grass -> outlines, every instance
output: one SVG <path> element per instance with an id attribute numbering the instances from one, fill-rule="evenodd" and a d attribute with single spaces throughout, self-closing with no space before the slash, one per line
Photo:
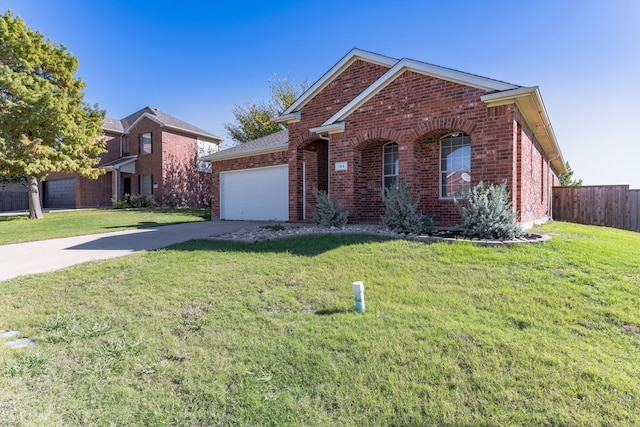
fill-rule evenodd
<path id="1" fill-rule="evenodd" d="M 26 215 L 0 216 L 0 245 L 91 234 L 123 230 L 133 228 L 140 228 L 179 223 L 203 221 L 210 220 L 210 211 L 198 209 L 131 209 L 125 210 L 113 209 L 97 209 L 46 213 L 42 220 L 29 220 Z"/>
<path id="2" fill-rule="evenodd" d="M 469 244 L 428 244 L 399 240 L 383 240 L 368 236 L 313 236 L 253 244 L 196 240 L 165 249 L 0 283 L 0 329 L 17 329 L 38 344 L 18 351 L 0 345 L 0 420 L 9 425 L 565 425 L 640 425 L 640 269 L 640 234 L 625 231 L 554 222 L 537 230 L 555 237 L 543 245 L 480 248 Z M 351 281 L 364 280 L 367 313 L 355 314 Z"/>

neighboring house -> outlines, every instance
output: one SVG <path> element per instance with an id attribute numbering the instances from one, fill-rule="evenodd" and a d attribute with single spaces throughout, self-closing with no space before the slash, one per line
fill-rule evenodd
<path id="1" fill-rule="evenodd" d="M 102 154 L 98 167 L 106 172 L 95 181 L 72 174 L 51 173 L 43 183 L 43 207 L 70 207 L 111 206 L 114 200 L 122 201 L 125 194 L 138 195 L 153 195 L 160 205 L 176 204 L 183 206 L 201 206 L 208 203 L 211 190 L 211 164 L 197 159 L 218 151 L 221 138 L 154 108 L 146 107 L 120 120 L 106 118 L 103 125 L 107 152 Z"/>
<path id="2" fill-rule="evenodd" d="M 352 222 L 377 222 L 384 211 L 382 189 L 407 182 L 415 199 L 420 199 L 418 210 L 431 216 L 437 225 L 451 225 L 460 222 L 460 215 L 453 202 L 480 181 L 493 184 L 506 183 L 521 223 L 528 225 L 550 218 L 552 186 L 560 184 L 558 175 L 565 172 L 564 162 L 538 88 L 520 86 L 408 59 L 401 60 L 353 49 L 274 121 L 287 125 L 286 131 L 204 157 L 213 164 L 212 215 L 224 219 L 266 219 L 301 221 L 310 218 L 310 207 L 315 204 L 311 189 L 316 187 L 345 204 Z"/>

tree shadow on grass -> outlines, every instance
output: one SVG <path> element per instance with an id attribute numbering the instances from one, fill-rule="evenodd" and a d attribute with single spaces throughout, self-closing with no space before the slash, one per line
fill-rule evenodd
<path id="1" fill-rule="evenodd" d="M 293 237 L 254 243 L 208 240 L 192 240 L 182 243 L 169 246 L 165 250 L 186 251 L 208 251 L 254 253 L 287 253 L 300 256 L 312 257 L 341 247 L 393 240 L 392 238 L 363 234 L 319 234 Z"/>

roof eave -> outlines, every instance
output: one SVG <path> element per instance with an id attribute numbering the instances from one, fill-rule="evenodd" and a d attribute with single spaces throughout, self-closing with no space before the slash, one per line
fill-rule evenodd
<path id="1" fill-rule="evenodd" d="M 333 134 L 340 133 L 344 132 L 345 128 L 345 121 L 341 121 L 316 127 L 309 129 L 311 133 L 312 132 L 318 134 Z"/>
<path id="2" fill-rule="evenodd" d="M 519 86 L 474 75 L 408 59 L 404 59 L 399 62 L 345 106 L 323 123 L 323 126 L 345 120 L 351 114 L 375 95 L 381 91 L 390 84 L 398 77 L 407 71 L 410 71 L 468 86 L 475 87 L 487 91 L 496 91 L 513 90 L 519 88 Z"/>
<path id="3" fill-rule="evenodd" d="M 300 111 L 296 111 L 288 114 L 283 114 L 273 119 L 274 122 L 281 124 L 290 124 L 298 122 L 301 120 L 301 115 Z"/>
<path id="4" fill-rule="evenodd" d="M 566 169 L 565 162 L 558 144 L 538 87 L 524 87 L 512 90 L 487 94 L 482 96 L 481 100 L 489 107 L 511 104 L 515 104 L 544 151 L 548 156 L 555 171 L 560 174 L 566 173 Z"/>
<path id="5" fill-rule="evenodd" d="M 207 156 L 203 157 L 198 160 L 205 161 L 213 163 L 218 161 L 235 159 L 273 153 L 280 152 L 288 150 L 288 143 L 272 147 L 254 150 L 247 152 L 224 154 L 224 152 L 220 152 Z"/>
<path id="6" fill-rule="evenodd" d="M 223 141 L 223 139 L 217 136 L 212 134 L 208 134 L 195 131 L 179 127 L 166 124 L 165 125 L 164 123 L 160 125 L 165 128 L 176 130 L 197 136 L 200 136 L 207 139 L 216 141 L 219 143 Z"/>

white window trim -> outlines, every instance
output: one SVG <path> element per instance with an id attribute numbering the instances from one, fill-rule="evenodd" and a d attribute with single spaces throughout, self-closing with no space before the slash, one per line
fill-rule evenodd
<path id="1" fill-rule="evenodd" d="M 382 155 L 382 192 L 387 188 L 385 185 L 385 178 L 395 176 L 396 178 L 395 184 L 396 183 L 395 187 L 398 188 L 399 184 L 399 144 L 393 141 L 389 141 L 389 142 L 383 145 L 382 150 L 383 150 Z M 386 147 L 390 146 L 394 143 L 397 148 L 396 152 L 397 158 L 396 160 L 397 164 L 396 173 L 391 175 L 392 174 L 385 174 L 385 151 Z"/>
<path id="2" fill-rule="evenodd" d="M 438 175 L 439 179 L 438 192 L 440 200 L 449 200 L 464 199 L 467 195 L 453 196 L 442 196 L 442 180 L 443 172 L 457 172 L 455 171 L 442 171 L 442 140 L 447 137 L 458 134 L 465 135 L 469 137 L 469 147 L 471 147 L 471 136 L 463 132 L 452 132 L 442 136 L 439 140 L 439 145 L 438 168 L 439 172 Z M 469 170 L 471 170 L 471 163 L 470 165 Z"/>

